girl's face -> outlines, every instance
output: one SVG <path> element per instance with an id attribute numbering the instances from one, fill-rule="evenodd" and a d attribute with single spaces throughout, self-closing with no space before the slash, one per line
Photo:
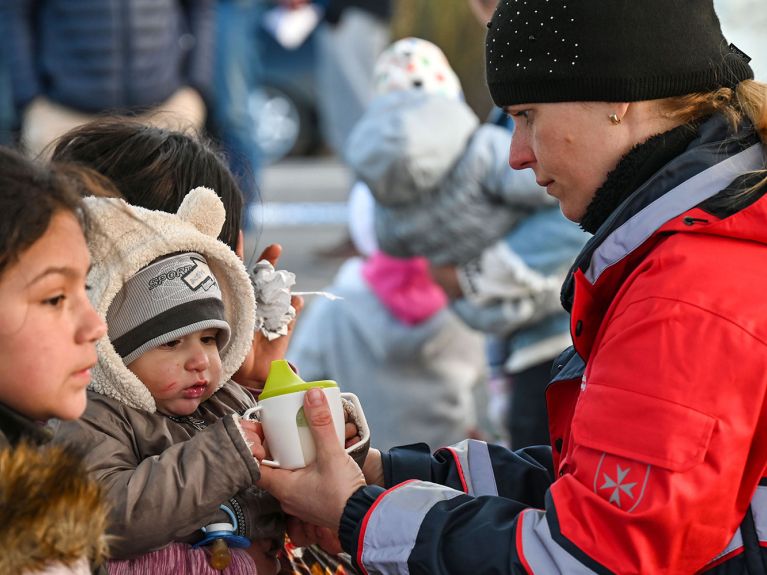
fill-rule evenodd
<path id="1" fill-rule="evenodd" d="M 205 329 L 183 336 L 152 349 L 144 353 L 127 366 L 148 389 L 155 400 L 158 410 L 168 415 L 185 416 L 194 412 L 200 404 L 213 394 L 222 378 L 222 365 L 217 344 L 218 329 Z"/>
<path id="2" fill-rule="evenodd" d="M 506 110 L 514 120 L 515 130 L 512 140 L 509 163 L 516 170 L 531 168 L 535 173 L 538 184 L 547 188 L 547 192 L 558 200 L 563 213 L 569 220 L 580 221 L 596 191 L 604 182 L 608 174 L 640 138 L 632 128 L 628 118 L 618 126 L 610 122 L 610 114 L 626 110 L 625 106 L 602 102 L 585 103 L 569 102 L 509 106 Z"/>
<path id="3" fill-rule="evenodd" d="M 0 402 L 32 419 L 45 420 L 50 418 L 75 419 L 83 413 L 86 405 L 86 388 L 90 380 L 90 370 L 97 361 L 95 342 L 105 334 L 106 326 L 89 301 L 86 292 L 86 278 L 90 264 L 90 257 L 80 224 L 70 212 L 62 211 L 54 215 L 45 234 L 23 253 L 17 262 L 6 269 L 0 278 Z"/>

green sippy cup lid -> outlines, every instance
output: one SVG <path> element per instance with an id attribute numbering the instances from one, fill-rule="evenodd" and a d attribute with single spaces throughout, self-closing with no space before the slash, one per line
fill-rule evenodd
<path id="1" fill-rule="evenodd" d="M 263 390 L 258 397 L 259 401 L 273 397 L 306 390 L 317 387 L 326 388 L 337 387 L 336 382 L 331 380 L 324 380 L 307 382 L 300 378 L 292 369 L 286 360 L 275 360 L 271 362 L 270 371 L 264 386 Z"/>

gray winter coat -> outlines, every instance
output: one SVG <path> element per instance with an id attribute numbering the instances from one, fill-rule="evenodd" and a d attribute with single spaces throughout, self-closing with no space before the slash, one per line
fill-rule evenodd
<path id="1" fill-rule="evenodd" d="M 355 393 L 366 408 L 366 418 L 371 431 L 371 445 L 387 451 L 395 446 L 423 441 L 431 445 L 449 445 L 465 437 L 476 424 L 473 388 L 484 380 L 483 336 L 467 328 L 449 309 L 443 309 L 417 325 L 406 325 L 395 317 L 376 296 L 362 276 L 362 260 L 356 258 L 345 261 L 328 290 L 342 298 L 338 300 L 317 299 L 303 312 L 287 354 L 288 359 L 298 367 L 305 380 L 335 379 L 343 391 Z"/>
<path id="2" fill-rule="evenodd" d="M 416 90 L 389 93 L 374 100 L 351 134 L 346 149 L 346 158 L 358 178 L 368 185 L 377 201 L 375 223 L 380 249 L 396 257 L 425 256 L 435 264 L 463 264 L 479 256 L 484 249 L 506 234 L 521 218 L 546 205 L 554 205 L 554 200 L 537 184 L 531 171 L 516 172 L 508 168 L 508 158 L 511 135 L 508 130 L 494 125 L 478 125 L 478 119 L 465 103 Z"/>

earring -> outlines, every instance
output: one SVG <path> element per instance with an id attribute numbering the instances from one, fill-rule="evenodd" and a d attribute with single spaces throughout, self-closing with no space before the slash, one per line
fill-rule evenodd
<path id="1" fill-rule="evenodd" d="M 614 113 L 609 115 L 610 120 L 613 125 L 617 125 L 621 123 L 621 118 L 616 114 Z"/>

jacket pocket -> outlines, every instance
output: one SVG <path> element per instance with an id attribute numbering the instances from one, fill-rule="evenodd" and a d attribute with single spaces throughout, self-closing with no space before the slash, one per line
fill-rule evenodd
<path id="1" fill-rule="evenodd" d="M 662 399 L 623 389 L 590 383 L 580 395 L 575 411 L 572 424 L 573 440 L 575 444 L 679 472 L 685 471 L 702 462 L 708 449 L 716 419 L 711 416 L 688 407 Z"/>

